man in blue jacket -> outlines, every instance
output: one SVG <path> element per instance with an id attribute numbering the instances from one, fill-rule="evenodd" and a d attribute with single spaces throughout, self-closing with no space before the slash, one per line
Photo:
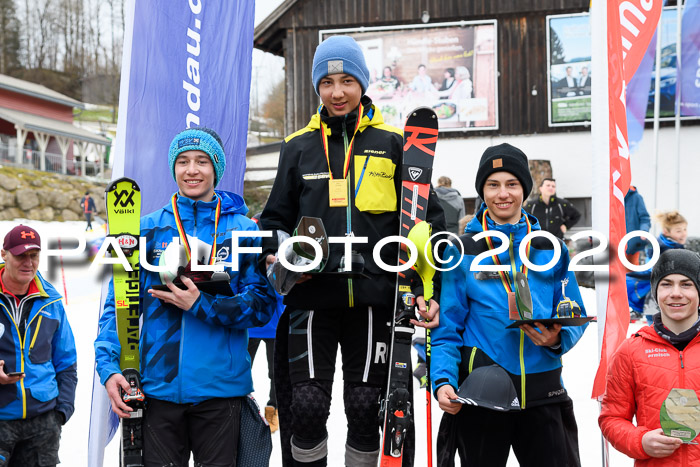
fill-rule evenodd
<path id="1" fill-rule="evenodd" d="M 577 432 L 572 403 L 563 385 L 561 356 L 575 345 L 583 333 L 584 327 L 563 327 L 557 323 L 548 328 L 539 323 L 506 329 L 512 322 L 510 303 L 514 303 L 517 288 L 514 279 L 516 273 L 526 274 L 531 292 L 533 319 L 553 318 L 559 302 L 564 299 L 562 282 L 568 279 L 565 296 L 582 304 L 574 273 L 568 271 L 569 255 L 566 247 L 560 239 L 535 237 L 523 249 L 530 262 L 540 266 L 548 264 L 556 256 L 553 241 L 562 249 L 559 258 L 544 271 L 531 270 L 524 265 L 520 247 L 526 234 L 540 229 L 537 219 L 521 209 L 524 193 L 529 193 L 533 184 L 525 153 L 507 143 L 488 148 L 483 154 L 477 173 L 475 187 L 484 202 L 460 239 L 461 245 L 448 247 L 443 257 L 454 259 L 448 267 L 457 266 L 442 274 L 441 312 L 440 325 L 433 331 L 431 373 L 439 406 L 449 414 L 456 414 L 444 439 L 452 438 L 462 457 L 462 466 L 506 466 L 511 446 L 521 466 L 555 467 L 579 465 Z M 456 403 L 457 389 L 474 369 L 493 364 L 503 367 L 513 383 L 517 397 L 504 402 L 502 412 L 483 407 Z M 485 231 L 498 231 L 510 239 L 506 246 L 495 236 L 475 241 L 473 237 Z M 484 271 L 483 265 L 507 265 L 507 272 Z M 438 443 L 438 457 L 444 457 L 446 447 Z M 495 393 L 500 388 L 485 388 Z"/>
<path id="2" fill-rule="evenodd" d="M 38 272 L 41 244 L 38 231 L 20 224 L 6 235 L 1 253 L 4 264 L 0 264 L 0 403 L 0 465 L 29 467 L 38 466 L 54 466 L 59 463 L 58 455 L 61 427 L 73 415 L 77 372 L 77 357 L 73 335 L 58 292 Z"/>
<path id="3" fill-rule="evenodd" d="M 180 275 L 184 291 L 166 279 L 167 291 L 155 290 L 153 286 L 162 284 L 159 274 L 142 268 L 141 287 L 146 293 L 142 300 L 142 324 L 140 342 L 142 384 L 147 403 L 144 418 L 144 461 L 146 466 L 187 465 L 192 451 L 196 465 L 235 466 L 237 457 L 240 416 L 245 396 L 253 391 L 250 359 L 247 352 L 247 328 L 264 325 L 271 317 L 275 295 L 267 280 L 257 269 L 257 254 L 238 254 L 238 270 L 232 268 L 234 240 L 243 248 L 261 244 L 259 238 L 232 238 L 233 232 L 258 230 L 255 223 L 246 217 L 247 207 L 239 194 L 213 190 L 224 174 L 225 158 L 222 142 L 216 133 L 206 128 L 192 128 L 177 134 L 169 147 L 169 166 L 179 189 L 167 205 L 141 219 L 141 236 L 147 239 L 146 253 L 149 264 L 158 264 L 159 257 L 175 237 L 187 248 L 198 241 L 198 255 L 204 251 L 209 264 L 222 264 L 229 275 L 233 296 L 201 292 L 187 275 Z M 113 291 L 110 285 L 95 345 L 97 370 L 110 398 L 113 411 L 122 418 L 132 410 L 120 399 L 119 388 L 127 390 L 128 386 L 119 366 L 120 347 L 117 338 Z"/>

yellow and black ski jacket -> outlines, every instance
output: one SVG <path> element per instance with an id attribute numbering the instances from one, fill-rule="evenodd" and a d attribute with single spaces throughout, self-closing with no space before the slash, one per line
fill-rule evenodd
<path id="1" fill-rule="evenodd" d="M 396 274 L 384 271 L 373 259 L 372 251 L 376 243 L 385 237 L 399 234 L 399 220 L 398 201 L 401 191 L 402 131 L 385 123 L 380 112 L 366 95 L 362 97 L 363 114 L 352 145 L 352 153 L 348 171 L 349 187 L 349 207 L 329 207 L 329 163 L 334 179 L 343 178 L 345 153 L 356 126 L 358 109 L 345 116 L 329 117 L 322 105 L 304 128 L 288 136 L 283 142 L 280 154 L 277 176 L 261 218 L 261 230 L 281 230 L 292 235 L 300 217 L 308 216 L 321 218 L 328 236 L 343 237 L 350 234 L 360 237 L 368 237 L 368 243 L 354 245 L 352 249 L 364 256 L 364 276 L 350 280 L 320 276 L 295 286 L 285 298 L 285 305 L 301 309 L 310 309 L 364 306 L 381 306 L 393 309 Z M 435 232 L 444 231 L 444 215 L 435 192 L 431 187 L 428 205 L 428 219 Z M 323 271 L 338 271 L 345 246 L 341 244 L 329 244 L 329 259 Z M 397 263 L 398 247 L 396 243 L 390 243 L 381 250 L 381 258 L 385 264 L 393 265 Z M 263 258 L 277 251 L 277 234 L 263 240 Z M 327 139 L 329 162 L 324 153 L 323 132 Z"/>

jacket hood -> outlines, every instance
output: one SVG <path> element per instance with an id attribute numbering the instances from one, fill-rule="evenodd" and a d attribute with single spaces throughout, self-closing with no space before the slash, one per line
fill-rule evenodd
<path id="1" fill-rule="evenodd" d="M 458 190 L 454 188 L 441 186 L 435 188 L 436 192 L 443 198 L 447 200 L 453 200 L 453 199 L 457 200 L 457 199 L 461 201 L 462 199 L 461 195 Z"/>
<path id="2" fill-rule="evenodd" d="M 491 218 L 487 216 L 487 222 L 490 230 L 494 229 L 506 232 L 512 232 L 527 228 L 524 216 L 527 216 L 532 226 L 532 230 L 541 230 L 538 219 L 521 208 L 521 213 L 522 215 L 518 223 L 501 225 L 495 223 Z M 474 218 L 467 224 L 466 232 L 471 233 L 478 233 L 484 231 L 481 222 L 483 214 L 487 207 L 485 202 L 482 202 L 482 204 Z"/>
<path id="3" fill-rule="evenodd" d="M 232 192 L 215 190 L 215 193 L 219 195 L 222 201 L 221 210 L 222 208 L 222 214 L 239 214 L 246 215 L 249 210 L 243 198 L 239 195 Z M 216 202 L 213 200 L 208 202 L 200 201 L 194 201 L 185 197 L 178 197 L 178 203 L 186 203 L 190 205 L 197 203 L 215 206 Z M 169 201 L 163 208 L 166 212 L 173 213 L 172 206 Z"/>

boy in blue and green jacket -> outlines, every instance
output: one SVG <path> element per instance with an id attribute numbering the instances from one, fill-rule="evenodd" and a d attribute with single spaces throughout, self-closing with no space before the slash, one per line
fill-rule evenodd
<path id="1" fill-rule="evenodd" d="M 432 334 L 431 376 L 440 407 L 450 415 L 441 427 L 443 441 L 438 444 L 438 457 L 454 456 L 454 449 L 459 449 L 464 466 L 505 466 L 511 446 L 521 466 L 551 466 L 578 465 L 578 442 L 572 402 L 563 386 L 561 357 L 579 341 L 585 327 L 563 327 L 557 323 L 548 328 L 540 323 L 505 329 L 512 322 L 509 311 L 509 294 L 515 294 L 514 276 L 517 271 L 526 274 L 531 292 L 533 319 L 555 317 L 558 303 L 564 299 L 562 281 L 568 279 L 565 296 L 581 305 L 581 298 L 574 274 L 568 271 L 569 257 L 566 246 L 559 239 L 534 237 L 524 252 L 535 265 L 547 265 L 554 256 L 553 240 L 562 248 L 559 259 L 543 272 L 533 271 L 524 266 L 519 253 L 522 240 L 529 233 L 540 229 L 537 219 L 522 210 L 523 200 L 533 187 L 527 158 L 522 151 L 508 144 L 487 148 L 481 159 L 476 178 L 476 190 L 484 202 L 460 240 L 463 251 L 458 246 L 450 246 L 443 256 L 460 262 L 456 268 L 442 274 L 441 314 L 440 325 Z M 499 412 L 482 407 L 455 403 L 457 388 L 474 368 L 496 364 L 507 371 L 516 389 L 517 399 L 509 401 L 505 411 Z M 479 270 L 476 257 L 502 245 L 496 236 L 474 241 L 474 236 L 485 231 L 499 231 L 509 238 L 509 246 L 497 255 L 480 257 L 480 265 L 508 265 L 508 271 L 504 273 Z"/>

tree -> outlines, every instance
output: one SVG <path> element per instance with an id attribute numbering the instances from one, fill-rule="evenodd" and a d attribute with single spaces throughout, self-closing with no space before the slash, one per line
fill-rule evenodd
<path id="1" fill-rule="evenodd" d="M 21 67 L 20 58 L 20 24 L 15 14 L 15 4 L 14 0 L 0 0 L 0 74 L 8 74 L 11 70 Z"/>
<path id="2" fill-rule="evenodd" d="M 555 30 L 552 28 L 550 28 L 550 43 L 551 63 L 552 65 L 564 63 L 566 59 L 563 45 Z"/>
<path id="3" fill-rule="evenodd" d="M 267 121 L 267 125 L 271 131 L 275 136 L 282 137 L 284 131 L 286 83 L 284 79 L 281 79 L 274 85 L 272 90 L 268 94 L 262 105 L 262 115 Z"/>

